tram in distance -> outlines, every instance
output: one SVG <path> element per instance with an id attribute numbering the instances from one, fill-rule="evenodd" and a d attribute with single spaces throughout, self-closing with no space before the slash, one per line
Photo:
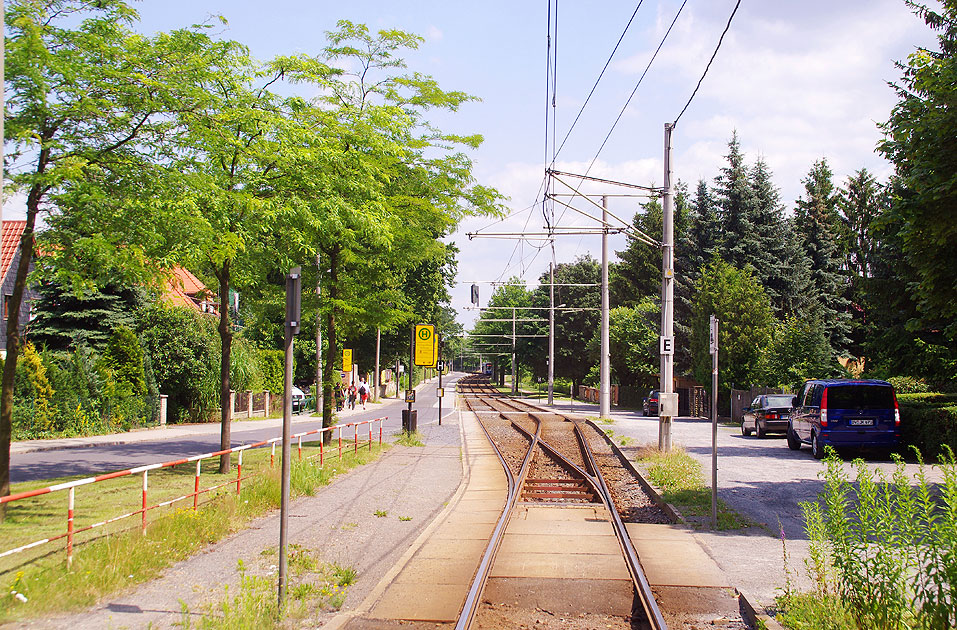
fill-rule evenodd
<path id="1" fill-rule="evenodd" d="M 483 364 L 483 373 L 490 376 L 492 373 L 492 363 L 490 362 L 486 362 L 484 363 Z"/>

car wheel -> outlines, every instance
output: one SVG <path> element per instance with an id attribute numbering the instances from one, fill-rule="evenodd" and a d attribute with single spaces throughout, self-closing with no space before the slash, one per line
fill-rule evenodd
<path id="1" fill-rule="evenodd" d="M 801 441 L 789 426 L 787 433 L 787 443 L 788 447 L 792 450 L 800 450 L 801 446 Z"/>
<path id="2" fill-rule="evenodd" d="M 815 459 L 822 459 L 824 456 L 824 451 L 823 447 L 820 443 L 818 434 L 814 432 L 811 437 L 811 450 L 812 454 Z"/>
<path id="3" fill-rule="evenodd" d="M 755 425 L 756 430 L 755 430 L 757 438 L 764 438 L 766 435 L 766 429 L 762 426 L 761 422 L 756 420 Z"/>
<path id="4" fill-rule="evenodd" d="M 750 436 L 752 432 L 751 430 L 746 428 L 745 425 L 745 421 L 746 420 L 742 419 L 741 424 L 741 431 L 742 435 L 746 436 Z"/>

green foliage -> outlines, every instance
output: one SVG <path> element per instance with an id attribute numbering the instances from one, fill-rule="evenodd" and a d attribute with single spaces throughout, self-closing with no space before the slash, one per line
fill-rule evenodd
<path id="1" fill-rule="evenodd" d="M 282 350 L 259 350 L 259 359 L 262 376 L 262 386 L 264 389 L 277 394 L 283 390 L 284 376 L 284 354 Z"/>
<path id="2" fill-rule="evenodd" d="M 851 627 L 866 629 L 945 629 L 957 625 L 957 607 L 954 599 L 957 588 L 957 464 L 952 451 L 941 457 L 939 467 L 943 476 L 939 497 L 926 479 L 923 463 L 915 477 L 916 487 L 905 471 L 903 460 L 898 458 L 891 479 L 873 470 L 862 460 L 855 460 L 856 482 L 852 485 L 839 457 L 828 447 L 829 453 L 823 473 L 824 490 L 817 502 L 802 503 L 810 546 L 809 574 L 816 586 L 816 603 L 804 596 L 792 603 L 793 596 L 787 592 L 779 601 L 785 607 L 785 618 L 806 618 L 808 609 L 841 613 L 830 622 L 850 616 L 855 621 Z"/>
<path id="3" fill-rule="evenodd" d="M 55 391 L 47 376 L 47 369 L 32 343 L 26 341 L 21 348 L 22 359 L 18 367 L 18 383 L 14 414 L 14 430 L 16 434 L 38 435 L 48 434 L 58 429 L 55 411 L 50 403 Z"/>
<path id="4" fill-rule="evenodd" d="M 696 379 L 710 387 L 711 379 L 711 357 L 709 353 L 709 316 L 714 313 L 720 321 L 719 328 L 719 391 L 728 392 L 731 383 L 744 385 L 761 381 L 760 358 L 771 337 L 773 318 L 769 298 L 762 287 L 748 270 L 739 270 L 717 258 L 704 269 L 697 285 L 693 305 L 693 322 L 692 352 L 694 359 L 694 372 Z"/>
<path id="5" fill-rule="evenodd" d="M 907 376 L 898 376 L 886 379 L 894 388 L 899 397 L 902 394 L 916 394 L 927 393 L 930 391 L 925 379 Z"/>
<path id="6" fill-rule="evenodd" d="M 953 219 L 953 210 L 957 205 L 957 156 L 953 150 L 953 139 L 957 133 L 957 111 L 954 107 L 957 82 L 957 4 L 948 0 L 931 9 L 925 4 L 908 0 L 907 4 L 937 35 L 939 50 L 918 47 L 900 67 L 902 71 L 901 83 L 894 86 L 900 100 L 882 128 L 886 135 L 878 150 L 894 164 L 900 183 L 891 212 L 894 221 L 900 224 L 904 257 L 917 274 L 908 292 L 917 303 L 924 326 L 943 329 L 952 343 L 957 336 L 957 249 L 953 245 L 957 240 L 957 223 Z"/>
<path id="7" fill-rule="evenodd" d="M 34 317 L 31 321 L 28 336 L 36 345 L 55 351 L 72 349 L 83 344 L 100 351 L 109 341 L 111 334 L 119 325 L 135 329 L 137 311 L 144 306 L 145 292 L 110 284 L 100 289 L 95 289 L 77 294 L 55 282 L 41 282 L 37 288 L 37 297 L 33 304 Z"/>
<path id="8" fill-rule="evenodd" d="M 135 333 L 125 326 L 118 326 L 114 330 L 103 356 L 103 361 L 112 379 L 123 389 L 133 395 L 140 396 L 146 394 L 146 381 L 144 369 L 144 352 Z"/>
<path id="9" fill-rule="evenodd" d="M 931 457 L 939 456 L 948 448 L 957 452 L 957 394 L 898 394 L 901 419 L 901 440 L 903 445 L 914 447 Z"/>
<path id="10" fill-rule="evenodd" d="M 815 318 L 799 319 L 793 316 L 775 323 L 771 338 L 761 359 L 764 372 L 762 379 L 763 384 L 788 388 L 795 392 L 806 379 L 836 377 L 841 375 L 841 368 L 834 355 L 823 328 Z"/>
<path id="11" fill-rule="evenodd" d="M 150 355 L 160 392 L 169 395 L 169 413 L 171 419 L 205 420 L 206 412 L 215 405 L 218 398 L 218 377 L 219 367 L 216 359 L 219 354 L 218 340 L 213 323 L 209 317 L 186 308 L 158 304 L 144 313 L 139 326 L 139 332 L 144 348 Z"/>
<path id="12" fill-rule="evenodd" d="M 657 375 L 659 368 L 658 362 L 659 307 L 650 299 L 641 300 L 635 307 L 619 307 L 609 310 L 609 336 L 612 374 L 615 381 L 620 384 L 633 384 L 639 376 Z"/>

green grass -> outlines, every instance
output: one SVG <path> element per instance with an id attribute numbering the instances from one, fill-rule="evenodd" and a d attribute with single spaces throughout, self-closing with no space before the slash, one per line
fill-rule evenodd
<path id="1" fill-rule="evenodd" d="M 710 527 L 712 508 L 710 487 L 705 485 L 700 464 L 680 448 L 675 448 L 669 453 L 662 453 L 653 447 L 644 447 L 638 452 L 637 463 L 643 467 L 653 485 L 658 488 L 665 501 L 675 506 L 690 524 L 696 527 Z M 757 526 L 756 522 L 735 511 L 718 498 L 717 507 L 717 530 L 729 530 Z"/>
<path id="2" fill-rule="evenodd" d="M 314 552 L 292 545 L 289 560 L 290 569 L 285 605 L 280 607 L 278 603 L 276 578 L 272 576 L 247 575 L 245 568 L 240 561 L 239 570 L 241 577 L 238 593 L 232 597 L 226 588 L 223 599 L 215 605 L 206 606 L 198 620 L 194 620 L 187 607 L 183 605 L 181 627 L 188 630 L 269 630 L 301 625 L 297 623 L 317 610 L 338 610 L 344 602 L 348 587 L 355 581 L 357 574 L 354 569 L 320 561 Z"/>
<path id="3" fill-rule="evenodd" d="M 403 446 L 412 447 L 424 447 L 425 443 L 423 442 L 421 433 L 417 431 L 401 431 L 393 435 L 396 437 L 395 443 Z"/>
<path id="4" fill-rule="evenodd" d="M 33 556 L 18 554 L 2 559 L 6 566 L 0 573 L 0 622 L 28 619 L 40 615 L 89 607 L 102 597 L 155 578 L 165 568 L 246 525 L 253 518 L 278 507 L 280 498 L 278 456 L 275 468 L 269 468 L 269 451 L 265 449 L 244 454 L 243 473 L 262 471 L 261 475 L 243 481 L 241 494 L 236 495 L 234 482 L 201 499 L 207 502 L 194 512 L 191 501 L 164 511 L 152 511 L 146 535 L 140 532 L 138 516 L 114 524 L 115 535 L 103 536 L 105 528 L 94 530 L 99 539 L 77 537 L 72 568 L 66 569 L 64 539 L 35 549 Z M 66 493 L 58 492 L 13 504 L 0 528 L 0 549 L 8 549 L 64 530 Z M 77 489 L 77 526 L 135 510 L 140 505 L 141 477 L 128 477 L 92 486 L 83 486 Z M 309 495 L 340 473 L 377 458 L 382 451 L 377 444 L 356 453 L 344 447 L 343 460 L 331 457 L 335 450 L 327 448 L 324 468 L 318 468 L 318 460 L 304 459 L 318 450 L 318 444 L 304 445 L 302 463 L 294 448 L 290 480 L 293 496 Z M 191 491 L 195 465 L 189 469 L 157 471 L 150 475 L 150 502 Z M 235 467 L 229 476 L 215 474 L 215 460 L 203 467 L 204 487 L 235 478 Z M 14 492 L 30 487 L 43 487 L 50 483 L 17 484 Z M 14 598 L 12 590 L 25 596 L 26 603 Z"/>
<path id="5" fill-rule="evenodd" d="M 382 518 L 387 516 L 388 512 L 384 510 L 376 510 L 374 511 L 374 515 L 378 518 Z"/>

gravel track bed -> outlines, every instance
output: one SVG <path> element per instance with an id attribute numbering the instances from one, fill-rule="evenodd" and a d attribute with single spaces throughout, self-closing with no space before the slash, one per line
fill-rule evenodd
<path id="1" fill-rule="evenodd" d="M 612 495 L 618 513 L 624 522 L 641 523 L 670 523 L 671 521 L 644 490 L 631 471 L 624 467 L 602 434 L 591 425 L 583 424 L 581 427 L 601 473 Z"/>
<path id="2" fill-rule="evenodd" d="M 505 460 L 514 476 L 518 476 L 530 443 L 524 436 L 513 428 L 510 421 L 497 416 L 484 415 L 480 419 Z"/>

